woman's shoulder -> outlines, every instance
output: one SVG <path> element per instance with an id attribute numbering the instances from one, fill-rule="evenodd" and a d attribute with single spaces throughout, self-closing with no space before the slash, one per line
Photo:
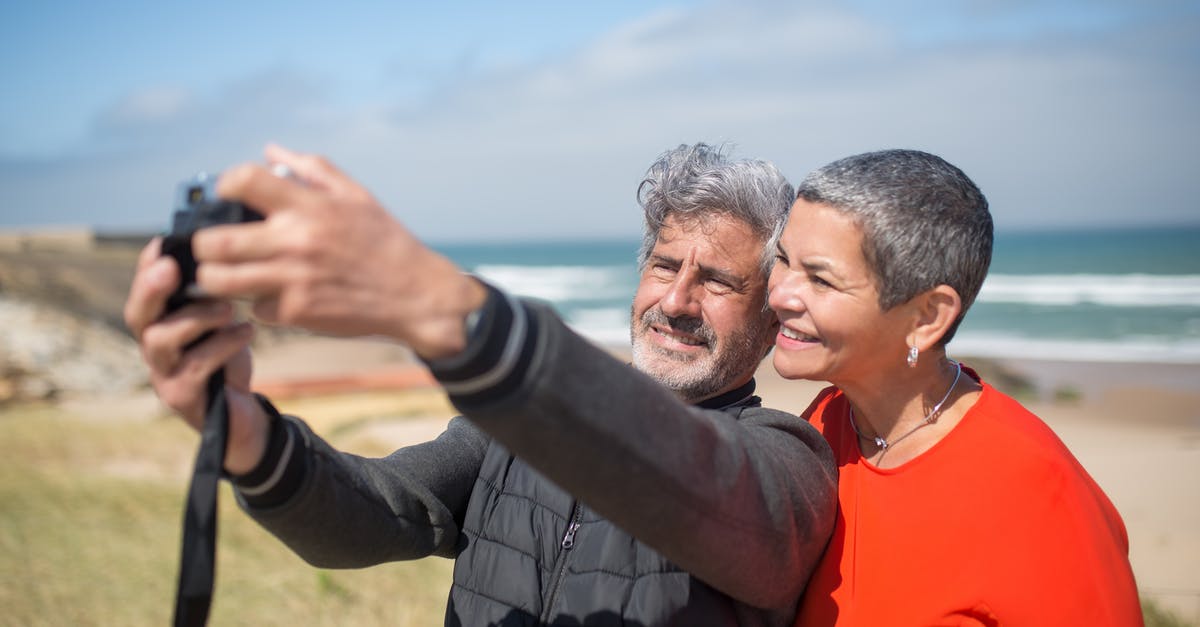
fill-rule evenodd
<path id="1" fill-rule="evenodd" d="M 979 444 L 979 450 L 992 452 L 1002 459 L 1009 465 L 1043 474 L 1048 472 L 1054 474 L 1064 473 L 1076 474 L 1083 469 L 1077 459 L 1048 424 L 1014 398 L 981 381 L 983 389 L 975 405 L 970 408 L 960 427 L 970 439 Z"/>

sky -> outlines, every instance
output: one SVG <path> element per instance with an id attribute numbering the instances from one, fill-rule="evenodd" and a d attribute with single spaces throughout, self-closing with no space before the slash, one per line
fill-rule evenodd
<path id="1" fill-rule="evenodd" d="M 325 156 L 363 184 L 416 234 L 430 241 L 626 238 L 640 232 L 636 187 L 655 156 L 682 143 L 727 144 L 734 157 L 771 159 L 794 182 L 826 162 L 865 151 L 901 147 L 932 151 L 963 169 L 987 194 L 998 230 L 1199 225 L 1200 213 L 1200 1 L 1154 0 L 685 1 L 527 2 L 340 2 L 47 2 L 7 3 L 0 14 L 0 228 L 90 226 L 109 231 L 161 231 L 168 223 L 176 185 L 192 174 L 259 159 L 267 142 Z"/>

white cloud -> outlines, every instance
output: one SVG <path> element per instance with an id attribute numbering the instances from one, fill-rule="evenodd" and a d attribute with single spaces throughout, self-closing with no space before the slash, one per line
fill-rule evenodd
<path id="1" fill-rule="evenodd" d="M 157 124 L 177 119 L 187 106 L 192 97 L 184 87 L 161 86 L 135 91 L 117 103 L 108 111 L 101 114 L 101 119 L 103 124 L 119 127 L 135 126 L 146 123 Z"/>
<path id="2" fill-rule="evenodd" d="M 146 88 L 98 115 L 94 133 L 70 156 L 38 164 L 0 163 L 0 206 L 38 212 L 23 216 L 2 215 L 3 223 L 19 224 L 65 216 L 78 207 L 105 206 L 103 214 L 58 221 L 133 226 L 157 223 L 173 182 L 193 171 L 256 157 L 262 144 L 271 140 L 329 155 L 368 186 L 419 233 L 430 238 L 557 237 L 635 234 L 639 224 L 633 194 L 643 169 L 659 152 L 680 142 L 731 140 L 740 155 L 773 159 L 795 180 L 811 168 L 854 152 L 896 146 L 930 149 L 964 168 L 989 195 L 1000 227 L 1128 222 L 1135 203 L 1137 220 L 1195 222 L 1194 199 L 1200 191 L 1193 145 L 1200 132 L 1194 113 L 1198 90 L 1196 19 L 1133 23 L 1123 31 L 1040 33 L 1020 40 L 913 42 L 899 25 L 835 8 L 716 4 L 697 9 L 660 11 L 605 34 L 568 55 L 521 66 L 490 67 L 485 59 L 473 68 L 430 78 L 430 90 L 405 87 L 403 100 L 364 102 L 338 100 L 338 77 L 308 76 L 302 68 L 277 68 L 256 72 L 219 93 L 201 97 L 182 88 Z"/>

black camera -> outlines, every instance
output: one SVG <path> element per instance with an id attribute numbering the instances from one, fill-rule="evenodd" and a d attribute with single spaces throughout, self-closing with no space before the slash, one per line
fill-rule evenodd
<path id="1" fill-rule="evenodd" d="M 197 263 L 192 255 L 191 236 L 198 230 L 215 225 L 243 223 L 263 220 L 262 215 L 243 204 L 218 198 L 215 192 L 217 176 L 202 173 L 178 185 L 175 208 L 170 231 L 164 235 L 162 243 L 162 254 L 172 256 L 179 265 L 181 276 L 180 286 L 168 299 L 166 311 L 171 312 L 191 302 L 202 295 L 198 293 L 195 284 Z"/>

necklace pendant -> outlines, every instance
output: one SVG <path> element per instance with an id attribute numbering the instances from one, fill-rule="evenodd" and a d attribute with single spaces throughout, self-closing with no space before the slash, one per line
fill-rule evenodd
<path id="1" fill-rule="evenodd" d="M 877 447 L 885 451 L 888 447 L 888 442 L 882 437 L 877 436 L 874 438 L 874 442 Z"/>

